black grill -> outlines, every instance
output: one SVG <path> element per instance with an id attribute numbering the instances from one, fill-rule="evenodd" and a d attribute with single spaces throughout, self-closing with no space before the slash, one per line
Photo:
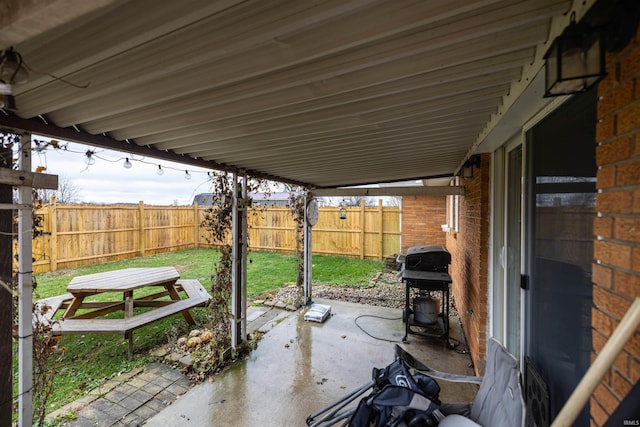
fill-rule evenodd
<path id="1" fill-rule="evenodd" d="M 418 246 L 410 247 L 405 255 L 404 268 L 407 270 L 421 271 L 438 272 L 448 272 L 448 267 L 451 262 L 451 255 L 443 245 L 426 245 L 424 246 Z"/>

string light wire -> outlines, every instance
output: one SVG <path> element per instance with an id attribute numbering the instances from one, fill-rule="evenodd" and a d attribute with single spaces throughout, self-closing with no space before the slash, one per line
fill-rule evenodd
<path id="1" fill-rule="evenodd" d="M 206 174 L 208 180 L 212 177 L 211 171 L 189 170 L 185 170 L 179 167 L 174 167 L 147 160 L 143 157 L 139 159 L 132 154 L 116 158 L 111 158 L 98 154 L 105 151 L 100 151 L 95 148 L 84 150 L 77 150 L 73 149 L 54 140 L 50 141 L 33 139 L 37 146 L 32 148 L 38 155 L 38 159 L 43 159 L 46 166 L 48 148 L 52 147 L 56 150 L 60 150 L 75 154 L 83 154 L 85 159 L 90 159 L 94 162 L 86 166 L 94 165 L 96 159 L 112 163 L 116 163 L 123 162 L 130 165 L 134 162 L 149 165 L 158 165 L 157 174 L 161 175 L 158 170 L 166 171 L 164 170 L 179 171 L 185 171 L 184 179 L 191 179 L 193 174 Z M 130 167 L 124 166 L 128 169 Z"/>
<path id="2" fill-rule="evenodd" d="M 201 187 L 211 182 L 215 176 L 215 171 L 195 170 L 184 169 L 154 162 L 130 153 L 116 158 L 103 155 L 106 150 L 100 150 L 95 147 L 79 149 L 75 149 L 56 140 L 48 140 L 33 139 L 36 145 L 32 150 L 37 154 L 41 164 L 44 163 L 44 170 L 46 170 L 47 164 L 47 154 L 52 151 L 60 151 L 83 155 L 83 159 L 87 158 L 87 153 L 91 153 L 91 158 L 111 163 L 123 163 L 124 168 L 128 169 L 132 168 L 132 163 L 136 162 L 141 164 L 157 166 L 156 173 L 160 175 L 164 174 L 165 170 L 169 170 L 179 172 L 184 172 L 183 176 L 186 180 L 190 180 L 195 174 L 202 174 L 204 178 L 191 193 L 191 200 Z M 82 172 L 87 170 L 93 165 L 86 165 Z"/>

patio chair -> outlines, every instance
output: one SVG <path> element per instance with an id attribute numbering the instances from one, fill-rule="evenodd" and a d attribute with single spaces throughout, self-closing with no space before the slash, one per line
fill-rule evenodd
<path id="1" fill-rule="evenodd" d="M 488 344 L 485 375 L 481 377 L 456 375 L 437 371 L 418 361 L 396 344 L 396 356 L 404 361 L 410 367 L 435 379 L 453 382 L 469 382 L 481 385 L 473 402 L 469 403 L 444 403 L 433 413 L 439 421 L 439 427 L 471 427 L 475 426 L 498 427 L 512 427 L 525 425 L 525 407 L 520 380 L 520 373 L 517 359 L 512 355 L 494 338 L 490 338 Z"/>

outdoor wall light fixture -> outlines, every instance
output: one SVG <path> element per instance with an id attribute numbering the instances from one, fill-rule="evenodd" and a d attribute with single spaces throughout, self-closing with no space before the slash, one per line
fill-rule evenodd
<path id="1" fill-rule="evenodd" d="M 584 92 L 599 82 L 606 74 L 606 52 L 620 52 L 636 34 L 640 20 L 640 2 L 636 0 L 598 0 L 578 23 L 574 12 L 570 16 L 570 24 L 561 35 L 555 39 L 544 56 L 546 67 L 545 97 L 556 96 Z"/>
<path id="2" fill-rule="evenodd" d="M 131 161 L 130 163 L 128 156 L 125 160 L 124 164 L 123 162 L 123 167 L 126 169 L 131 169 L 132 167 Z"/>
<path id="3" fill-rule="evenodd" d="M 0 52 L 0 108 L 7 110 L 16 110 L 15 100 L 13 94 L 12 85 L 24 83 L 28 80 L 28 73 L 23 63 L 21 55 L 11 48 Z"/>
<path id="4" fill-rule="evenodd" d="M 544 56 L 546 62 L 545 87 L 544 97 L 558 96 L 585 92 L 605 77 L 605 57 L 604 32 L 602 28 L 594 28 L 585 22 L 575 23 L 575 13 L 571 13 L 570 24 L 561 35 L 556 38 Z"/>
<path id="5" fill-rule="evenodd" d="M 464 164 L 462 168 L 461 173 L 462 178 L 473 178 L 474 167 L 479 169 L 481 164 L 480 156 L 476 155 L 469 158 Z"/>
<path id="6" fill-rule="evenodd" d="M 345 206 L 341 204 L 340 203 L 339 209 L 340 219 L 342 220 L 346 220 L 347 216 L 347 210 Z"/>

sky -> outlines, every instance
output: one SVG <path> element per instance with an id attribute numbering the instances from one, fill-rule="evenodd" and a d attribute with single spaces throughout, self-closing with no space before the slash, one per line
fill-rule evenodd
<path id="1" fill-rule="evenodd" d="M 79 189 L 77 202 L 106 204 L 121 203 L 136 203 L 140 201 L 152 205 L 186 205 L 191 204 L 196 194 L 211 191 L 206 169 L 139 156 L 58 140 L 61 145 L 66 145 L 67 149 L 54 149 L 50 147 L 42 151 L 34 151 L 32 158 L 32 169 L 42 166 L 46 167 L 45 173 L 58 175 L 60 180 L 66 179 Z M 89 166 L 85 163 L 87 149 L 94 151 L 95 163 Z M 50 138 L 33 135 L 33 141 L 49 142 Z M 128 156 L 132 167 L 128 170 L 123 165 Z M 165 172 L 161 176 L 157 174 L 158 164 Z M 189 171 L 191 179 L 185 179 L 185 170 Z M 32 147 L 38 146 L 32 141 Z"/>
<path id="2" fill-rule="evenodd" d="M 137 203 L 141 201 L 149 205 L 191 205 L 196 194 L 212 192 L 208 174 L 209 170 L 167 161 L 144 157 L 61 140 L 57 140 L 60 148 L 56 149 L 50 145 L 44 150 L 33 150 L 32 167 L 34 171 L 39 167 L 45 167 L 44 173 L 58 175 L 60 181 L 69 181 L 78 191 L 76 203 L 114 204 L 119 203 Z M 34 134 L 32 138 L 32 147 L 45 146 L 52 139 Z M 397 198 L 383 197 L 369 198 L 376 205 L 378 199 L 382 199 L 385 205 L 397 206 Z M 326 197 L 323 205 L 339 205 L 344 199 L 333 197 Z M 87 165 L 86 154 L 88 150 L 94 152 L 95 164 Z M 132 167 L 127 169 L 123 166 L 127 157 Z M 158 176 L 158 165 L 165 172 Z M 186 175 L 185 171 L 189 171 L 190 179 L 185 179 Z M 276 185 L 273 191 L 283 191 Z"/>

